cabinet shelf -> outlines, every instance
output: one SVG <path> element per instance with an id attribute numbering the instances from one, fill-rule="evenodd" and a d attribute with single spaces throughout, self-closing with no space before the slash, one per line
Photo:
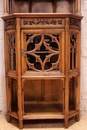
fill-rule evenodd
<path id="1" fill-rule="evenodd" d="M 64 78 L 66 76 L 64 74 L 58 71 L 44 72 L 40 71 L 38 72 L 30 71 L 25 73 L 20 77 L 27 79 L 47 79 L 51 78 L 51 79 Z"/>
<path id="2" fill-rule="evenodd" d="M 43 102 L 43 101 L 38 103 L 35 102 L 31 103 L 29 102 L 25 103 L 24 108 L 24 114 L 23 118 L 26 119 L 64 119 L 63 105 L 61 104 L 56 103 L 58 102 Z"/>
<path id="3" fill-rule="evenodd" d="M 25 113 L 27 114 L 23 116 L 23 119 L 26 120 L 33 120 L 46 119 L 64 119 L 64 115 L 60 112 L 51 113 L 53 112 L 49 113 L 43 113 L 45 112 L 41 113 Z"/>

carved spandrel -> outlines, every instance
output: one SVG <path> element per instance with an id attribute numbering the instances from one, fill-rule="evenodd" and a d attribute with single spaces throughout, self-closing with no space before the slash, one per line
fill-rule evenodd
<path id="1" fill-rule="evenodd" d="M 10 20 L 6 20 L 5 23 L 5 27 L 6 29 L 11 28 L 16 28 L 16 23 L 15 19 L 8 19 Z"/>
<path id="2" fill-rule="evenodd" d="M 79 27 L 79 24 L 80 20 L 79 19 L 71 18 L 70 19 L 70 26 L 74 26 Z"/>
<path id="3" fill-rule="evenodd" d="M 58 25 L 63 26 L 64 24 L 64 19 L 22 19 L 21 22 L 21 26 L 32 25 Z"/>

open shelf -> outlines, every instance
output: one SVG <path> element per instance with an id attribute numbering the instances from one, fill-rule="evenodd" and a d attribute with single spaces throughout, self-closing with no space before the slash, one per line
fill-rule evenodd
<path id="1" fill-rule="evenodd" d="M 36 119 L 64 119 L 63 105 L 61 104 L 56 103 L 58 102 L 39 102 L 35 103 L 37 102 L 29 103 L 31 102 L 26 102 L 24 106 L 24 114 L 23 119 L 27 120 L 28 119 L 33 119 L 31 120 Z"/>

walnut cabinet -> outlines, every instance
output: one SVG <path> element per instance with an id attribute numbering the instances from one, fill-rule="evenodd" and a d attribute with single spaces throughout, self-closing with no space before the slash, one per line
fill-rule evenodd
<path id="1" fill-rule="evenodd" d="M 50 0 L 46 1 L 24 0 L 4 0 L 5 5 L 3 18 L 4 22 L 5 48 L 6 82 L 7 104 L 7 119 L 9 123 L 12 117 L 18 119 L 19 123 L 19 128 L 23 128 L 23 121 L 28 120 L 59 119 L 63 119 L 65 128 L 67 128 L 70 117 L 75 117 L 75 121 L 79 121 L 80 101 L 80 45 L 81 21 L 82 17 L 80 13 L 80 0 L 56 0 L 52 1 Z"/>

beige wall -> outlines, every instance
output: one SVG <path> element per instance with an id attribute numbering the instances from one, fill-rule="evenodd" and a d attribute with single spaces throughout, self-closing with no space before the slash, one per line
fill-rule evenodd
<path id="1" fill-rule="evenodd" d="M 81 12 L 84 17 L 82 20 L 82 24 L 81 39 L 81 110 L 85 111 L 86 109 L 87 111 L 87 0 L 81 0 Z"/>
<path id="2" fill-rule="evenodd" d="M 5 69 L 4 58 L 4 38 L 3 25 L 3 20 L 0 18 L 0 112 L 2 110 L 3 113 L 6 112 L 6 95 L 5 82 L 5 70 L 4 67 Z M 3 15 L 3 0 L 0 0 L 0 17 Z"/>

